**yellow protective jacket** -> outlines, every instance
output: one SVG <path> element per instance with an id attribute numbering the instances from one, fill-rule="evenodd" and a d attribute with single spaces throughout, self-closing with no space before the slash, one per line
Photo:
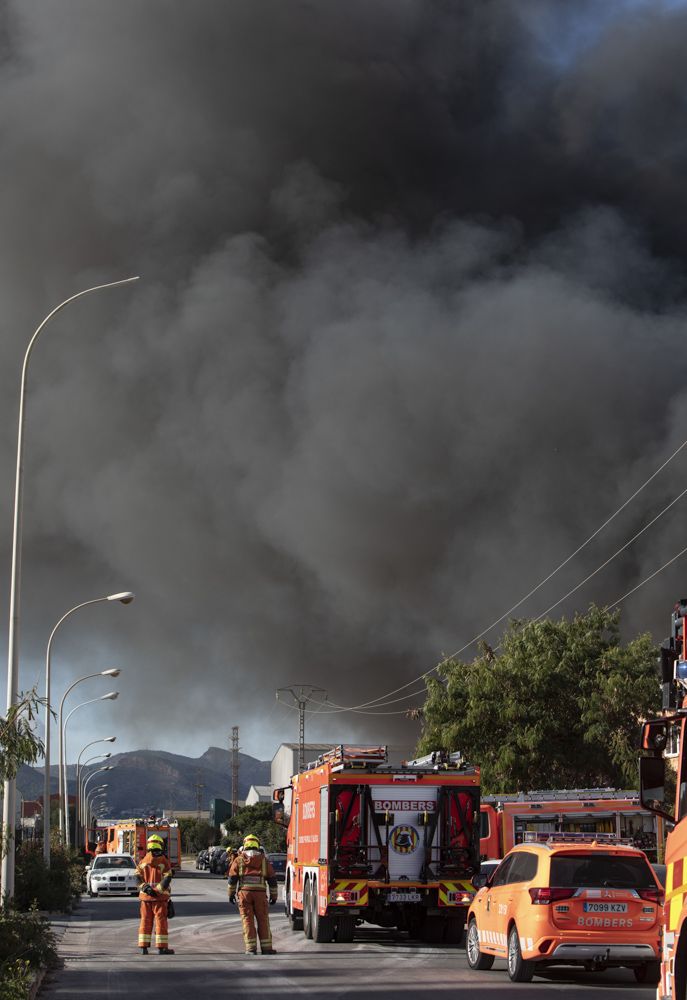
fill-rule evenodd
<path id="1" fill-rule="evenodd" d="M 160 884 L 165 877 L 172 874 L 171 864 L 168 858 L 163 855 L 155 857 L 148 851 L 136 868 L 136 872 L 142 883 L 148 883 L 155 891 L 155 897 L 141 891 L 139 893 L 139 899 L 151 902 L 155 899 L 168 899 L 171 895 L 171 888 L 163 889 Z"/>
<path id="2" fill-rule="evenodd" d="M 267 859 L 261 850 L 244 850 L 239 853 L 230 866 L 228 877 L 229 891 L 254 890 L 260 890 L 265 891 L 265 887 L 269 886 L 271 895 L 277 893 L 277 881 L 273 866 Z"/>

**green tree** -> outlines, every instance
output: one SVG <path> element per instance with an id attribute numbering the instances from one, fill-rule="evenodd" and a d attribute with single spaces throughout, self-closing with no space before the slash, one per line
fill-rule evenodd
<path id="1" fill-rule="evenodd" d="M 469 663 L 450 660 L 440 666 L 437 679 L 430 679 L 423 714 L 423 731 L 418 750 L 423 753 L 438 748 L 461 750 L 470 761 L 481 766 L 483 791 L 494 793 L 549 788 L 608 786 L 634 788 L 637 783 L 637 738 L 639 722 L 659 708 L 660 692 L 656 674 L 656 650 L 649 634 L 643 634 L 622 646 L 619 636 L 619 613 L 593 607 L 569 620 L 519 620 L 510 622 L 498 654 L 482 643 L 479 656 Z"/>
<path id="2" fill-rule="evenodd" d="M 195 853 L 219 842 L 219 831 L 205 820 L 189 817 L 184 817 L 179 820 L 179 825 L 182 842 L 182 847 L 185 853 Z"/>
<path id="3" fill-rule="evenodd" d="M 285 830 L 281 827 L 274 823 L 271 803 L 258 803 L 238 809 L 236 815 L 227 821 L 228 835 L 225 839 L 226 843 L 235 846 L 240 846 L 244 837 L 249 834 L 254 834 L 259 838 L 261 845 L 267 853 L 274 852 L 281 852 L 285 850 Z"/>
<path id="4" fill-rule="evenodd" d="M 35 764 L 42 756 L 44 752 L 43 742 L 34 731 L 39 706 L 45 704 L 44 699 L 38 698 L 34 687 L 30 692 L 20 695 L 16 704 L 10 708 L 5 716 L 0 716 L 0 782 L 15 778 L 20 767 L 24 764 Z M 13 831 L 4 831 L 0 843 L 0 851 L 3 855 L 7 852 Z"/>

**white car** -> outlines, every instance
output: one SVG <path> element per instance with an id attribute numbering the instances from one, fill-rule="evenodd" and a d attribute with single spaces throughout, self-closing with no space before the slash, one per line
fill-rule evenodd
<path id="1" fill-rule="evenodd" d="M 87 868 L 86 877 L 86 885 L 88 894 L 92 897 L 103 895 L 113 895 L 117 894 L 132 895 L 138 895 L 140 883 L 135 870 L 135 863 L 133 857 L 128 854 L 107 853 L 95 856 L 91 865 Z"/>

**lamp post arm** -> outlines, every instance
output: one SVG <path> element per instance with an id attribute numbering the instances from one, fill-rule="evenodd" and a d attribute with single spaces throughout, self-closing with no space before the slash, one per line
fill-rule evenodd
<path id="1" fill-rule="evenodd" d="M 97 673 L 80 678 L 71 685 L 67 690 L 61 701 L 59 719 L 60 717 L 61 757 L 64 766 L 63 785 L 64 792 L 63 797 L 63 807 L 65 842 L 68 849 L 70 846 L 68 792 L 66 733 L 67 725 L 69 720 L 75 711 L 90 704 L 103 700 L 101 696 L 83 702 L 73 708 L 67 716 L 62 726 L 61 721 L 65 698 L 73 688 L 79 683 L 84 680 L 101 675 L 101 673 Z"/>
<path id="2" fill-rule="evenodd" d="M 65 738 L 66 720 L 63 724 L 63 713 L 65 701 L 69 693 L 81 682 L 94 677 L 101 676 L 100 672 L 79 678 L 68 687 L 61 699 L 58 716 L 58 775 L 59 815 L 60 837 L 64 843 L 66 836 L 66 827 L 68 811 L 66 804 L 67 798 L 67 772 Z"/>
<path id="3" fill-rule="evenodd" d="M 51 730 L 51 654 L 53 638 L 64 621 L 76 611 L 86 606 L 107 601 L 108 596 L 83 602 L 70 609 L 58 621 L 50 634 L 46 651 L 45 688 L 45 713 L 44 758 L 45 762 L 44 777 L 44 814 L 43 853 L 46 866 L 50 868 L 50 772 L 51 750 L 50 740 Z M 58 802 L 62 800 L 62 768 L 58 765 Z"/>
<path id="4" fill-rule="evenodd" d="M 7 706 L 8 712 L 17 703 L 19 682 L 18 661 L 20 606 L 21 562 L 21 549 L 23 514 L 24 420 L 27 374 L 29 361 L 34 345 L 45 326 L 59 311 L 78 298 L 102 289 L 119 286 L 139 279 L 135 276 L 90 287 L 67 298 L 49 313 L 35 331 L 28 345 L 23 362 L 20 389 L 15 482 L 11 570 L 9 625 L 8 632 Z M 2 822 L 2 832 L 9 840 L 9 849 L 5 850 L 0 867 L 0 878 L 3 894 L 8 899 L 14 898 L 15 876 L 14 853 L 14 836 L 16 801 L 16 778 L 7 778 L 4 783 Z"/>

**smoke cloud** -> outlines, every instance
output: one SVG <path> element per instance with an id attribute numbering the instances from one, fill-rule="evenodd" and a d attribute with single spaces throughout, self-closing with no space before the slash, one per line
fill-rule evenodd
<path id="1" fill-rule="evenodd" d="M 339 705 L 361 704 L 418 675 L 500 616 L 598 526 L 683 439 L 687 415 L 682 343 L 685 315 L 685 109 L 678 87 L 687 39 L 687 14 L 682 5 L 616 2 L 561 5 L 552 0 L 360 0 L 106 3 L 74 0 L 55 9 L 32 0 L 11 0 L 1 22 L 0 349 L 0 534 L 3 600 L 7 599 L 17 398 L 22 355 L 33 328 L 60 300 L 92 284 L 140 273 L 142 282 L 75 302 L 47 328 L 32 357 L 28 402 L 21 687 L 41 679 L 45 644 L 53 624 L 70 606 L 110 591 L 136 590 L 135 605 L 86 609 L 65 625 L 53 652 L 58 693 L 76 676 L 119 664 L 121 698 L 75 716 L 71 746 L 118 731 L 121 745 L 200 753 L 240 723 L 244 750 L 269 757 L 278 741 L 297 738 L 297 716 L 275 703 L 274 689 L 295 682 L 319 683 Z M 602 536 L 519 611 L 537 615 L 578 582 L 684 487 L 682 456 Z M 555 613 L 613 602 L 684 546 L 679 506 Z M 310 717 L 307 737 L 414 743 L 418 726 L 401 715 Z M 661 633 L 686 571 L 679 562 L 625 604 L 625 628 Z M 82 700 L 101 693 L 90 680 Z"/>

